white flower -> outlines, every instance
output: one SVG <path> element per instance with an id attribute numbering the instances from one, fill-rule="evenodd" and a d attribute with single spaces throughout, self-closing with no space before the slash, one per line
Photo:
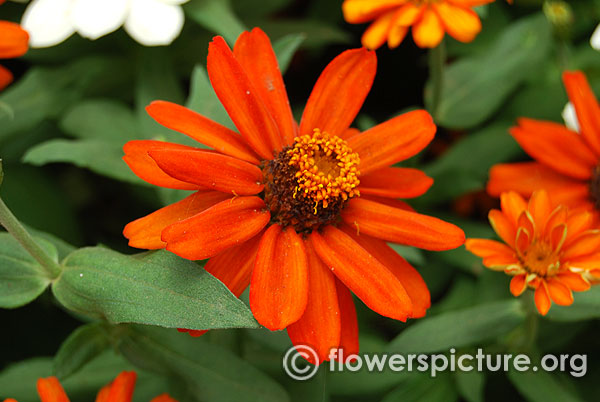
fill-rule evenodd
<path id="1" fill-rule="evenodd" d="M 562 117 L 567 127 L 568 128 L 574 131 L 579 132 L 579 124 L 575 109 L 572 103 L 568 102 L 565 106 L 562 112 Z"/>
<path id="2" fill-rule="evenodd" d="M 36 48 L 50 47 L 59 44 L 76 32 L 82 36 L 92 40 L 97 39 L 118 29 L 123 26 L 130 36 L 143 45 L 148 46 L 169 45 L 180 33 L 184 23 L 184 14 L 180 5 L 190 0 L 33 0 L 26 9 L 21 24 L 30 33 L 30 46 Z"/>
<path id="3" fill-rule="evenodd" d="M 596 28 L 592 35 L 590 39 L 590 43 L 593 49 L 594 48 L 596 50 L 600 50 L 600 23 Z"/>

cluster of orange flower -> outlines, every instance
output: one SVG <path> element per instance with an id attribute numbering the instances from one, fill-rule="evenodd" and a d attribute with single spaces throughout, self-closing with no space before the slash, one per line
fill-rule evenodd
<path id="1" fill-rule="evenodd" d="M 392 166 L 417 154 L 432 141 L 437 127 L 424 109 L 409 112 L 362 132 L 350 127 L 370 90 L 378 64 L 375 52 L 364 48 L 344 51 L 327 66 L 314 86 L 300 122 L 294 121 L 283 81 L 270 40 L 261 29 L 242 33 L 232 50 L 220 36 L 210 43 L 207 67 L 212 86 L 235 125 L 238 133 L 179 105 L 161 101 L 153 102 L 146 110 L 158 123 L 187 135 L 214 150 L 150 140 L 131 141 L 124 146 L 126 164 L 143 180 L 161 187 L 193 191 L 187 198 L 128 224 L 123 231 L 131 246 L 144 249 L 165 249 L 190 260 L 209 259 L 205 269 L 226 284 L 236 296 L 250 286 L 250 306 L 259 323 L 272 330 L 286 329 L 293 343 L 312 346 L 321 361 L 327 360 L 329 349 L 342 347 L 346 356 L 358 352 L 358 325 L 351 292 L 378 314 L 403 321 L 424 316 L 430 305 L 430 293 L 418 272 L 386 243 L 391 242 L 436 251 L 458 248 L 466 242 L 463 230 L 449 223 L 418 213 L 398 198 L 412 198 L 426 193 L 433 181 L 419 170 Z M 466 245 L 489 268 L 513 275 L 510 291 L 519 296 L 527 287 L 535 289 L 535 301 L 540 314 L 546 314 L 552 301 L 563 306 L 573 303 L 572 291 L 585 291 L 600 275 L 600 234 L 597 208 L 600 202 L 600 108 L 582 73 L 565 73 L 564 80 L 582 129 L 580 134 L 557 124 L 524 119 L 510 132 L 535 162 L 499 165 L 492 169 L 488 192 L 501 198 L 501 210 L 490 211 L 490 222 L 504 243 L 485 239 L 468 239 Z M 374 21 L 362 37 L 365 48 L 376 49 L 387 41 L 390 47 L 398 46 L 411 26 L 415 43 L 422 47 L 437 47 L 446 32 L 460 41 L 471 41 L 481 29 L 480 19 L 471 8 L 494 0 L 345 0 L 342 11 L 350 24 Z M 17 25 L 0 23 L 0 57 L 16 57 L 26 50 L 27 36 Z M 42 400 L 66 400 L 43 396 L 61 392 L 56 381 L 40 382 Z M 342 149 L 346 159 L 335 153 Z"/>

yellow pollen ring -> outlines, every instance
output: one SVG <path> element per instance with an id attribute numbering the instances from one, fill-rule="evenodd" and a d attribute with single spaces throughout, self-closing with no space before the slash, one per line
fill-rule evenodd
<path id="1" fill-rule="evenodd" d="M 352 151 L 347 142 L 337 136 L 322 132 L 318 129 L 314 129 L 313 135 L 296 136 L 293 147 L 286 152 L 290 157 L 289 164 L 297 168 L 296 178 L 297 186 L 294 193 L 301 192 L 315 200 L 315 211 L 320 201 L 324 209 L 328 207 L 329 202 L 340 197 L 344 200 L 361 195 L 357 189 L 360 182 L 359 178 L 360 173 L 358 169 L 360 161 L 358 154 Z"/>

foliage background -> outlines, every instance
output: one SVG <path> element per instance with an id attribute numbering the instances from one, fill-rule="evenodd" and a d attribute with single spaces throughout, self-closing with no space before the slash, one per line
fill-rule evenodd
<path id="1" fill-rule="evenodd" d="M 382 318 L 357 302 L 362 352 L 447 352 L 450 346 L 465 354 L 481 346 L 489 353 L 524 351 L 534 356 L 545 353 L 588 354 L 588 375 L 577 379 L 565 373 L 444 373 L 435 378 L 420 373 L 327 373 L 322 368 L 315 379 L 300 384 L 287 379 L 281 368 L 281 356 L 290 345 L 286 334 L 257 329 L 215 330 L 197 340 L 172 330 L 128 325 L 109 325 L 61 307 L 49 290 L 22 308 L 0 310 L 0 398 L 15 397 L 21 402 L 35 401 L 35 378 L 59 373 L 73 401 L 85 401 L 121 370 L 135 366 L 140 375 L 134 401 L 145 401 L 166 390 L 181 401 L 477 401 L 593 401 L 600 392 L 599 338 L 600 294 L 597 290 L 575 295 L 575 305 L 566 309 L 554 305 L 546 319 L 536 316 L 531 300 L 518 301 L 509 296 L 507 276 L 485 270 L 477 259 L 463 249 L 438 254 L 397 248 L 420 270 L 432 292 L 433 306 L 426 318 L 404 324 Z M 295 114 L 299 115 L 313 85 L 324 66 L 342 50 L 358 46 L 364 27 L 343 23 L 340 1 L 266 0 L 192 0 L 185 6 L 186 22 L 182 35 L 168 48 L 142 48 L 121 30 L 91 43 L 75 35 L 57 47 L 31 51 L 21 59 L 2 62 L 17 75 L 16 83 L 0 95 L 0 149 L 5 175 L 0 194 L 18 218 L 33 229 L 48 233 L 60 252 L 74 248 L 99 244 L 126 254 L 132 253 L 121 233 L 123 225 L 181 197 L 177 191 L 164 191 L 143 184 L 121 160 L 123 143 L 136 138 L 162 138 L 185 143 L 185 137 L 157 126 L 142 110 L 154 98 L 182 103 L 220 122 L 232 125 L 209 86 L 204 70 L 208 42 L 216 32 L 232 43 L 242 29 L 260 25 L 273 40 L 281 63 L 289 66 L 284 77 Z M 494 237 L 486 219 L 487 211 L 499 203 L 484 193 L 488 169 L 493 163 L 528 159 L 506 131 L 521 116 L 560 121 L 566 96 L 559 77 L 562 69 L 582 69 L 600 94 L 600 54 L 590 47 L 589 38 L 600 18 L 600 2 L 592 0 L 571 1 L 573 21 L 560 25 L 543 13 L 541 0 L 517 0 L 513 7 L 499 1 L 480 9 L 484 31 L 469 45 L 446 39 L 448 55 L 442 98 L 436 118 L 439 128 L 433 145 L 406 164 L 423 169 L 436 180 L 429 194 L 411 202 L 418 210 L 453 221 L 466 230 L 468 236 Z M 376 81 L 356 123 L 363 130 L 400 112 L 429 103 L 427 53 L 407 39 L 397 50 L 379 49 Z M 19 21 L 25 5 L 8 2 L 0 8 L 0 18 Z M 0 249 L 15 246 L 2 236 Z"/>

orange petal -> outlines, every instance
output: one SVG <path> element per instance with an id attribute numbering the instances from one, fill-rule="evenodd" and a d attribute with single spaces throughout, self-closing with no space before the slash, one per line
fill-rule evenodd
<path id="1" fill-rule="evenodd" d="M 507 218 L 505 214 L 498 210 L 491 210 L 488 215 L 489 220 L 491 225 L 494 230 L 503 241 L 509 246 L 514 249 L 515 245 L 516 233 L 516 228 L 514 224 Z"/>
<path id="2" fill-rule="evenodd" d="M 161 240 L 161 233 L 167 226 L 193 216 L 201 212 L 226 199 L 231 198 L 231 195 L 214 191 L 201 191 L 193 194 L 178 202 L 162 208 L 144 217 L 138 219 L 126 225 L 123 232 L 124 236 L 129 240 L 129 246 L 142 249 L 163 249 L 167 244 Z"/>
<path id="3" fill-rule="evenodd" d="M 172 398 L 167 394 L 162 394 L 152 399 L 150 402 L 176 402 L 178 401 Z"/>
<path id="4" fill-rule="evenodd" d="M 493 2 L 494 0 L 450 0 L 450 2 L 459 6 L 466 7 L 475 7 Z M 508 0 L 509 3 L 512 3 L 512 0 Z"/>
<path id="5" fill-rule="evenodd" d="M 598 163 L 598 159 L 578 134 L 557 123 L 522 118 L 518 120 L 519 126 L 510 128 L 510 133 L 524 150 L 535 159 L 558 172 L 573 178 L 587 181 L 591 176 L 593 168 Z"/>
<path id="6" fill-rule="evenodd" d="M 217 95 L 241 134 L 257 153 L 263 158 L 272 159 L 274 152 L 282 149 L 282 140 L 276 123 L 263 101 L 258 90 L 251 81 L 244 69 L 235 58 L 232 52 L 222 37 L 216 36 L 209 45 L 207 68 L 210 80 Z"/>
<path id="7" fill-rule="evenodd" d="M 225 284 L 232 293 L 238 297 L 243 293 L 245 289 L 249 286 L 253 270 L 258 247 L 262 234 L 260 234 L 239 245 L 226 249 L 208 260 L 205 266 L 205 270 Z"/>
<path id="8" fill-rule="evenodd" d="M 13 80 L 13 74 L 8 70 L 7 69 L 0 65 L 0 91 L 1 91 L 9 85 Z"/>
<path id="9" fill-rule="evenodd" d="M 517 257 L 513 253 L 512 255 L 506 254 L 498 254 L 489 256 L 484 258 L 482 262 L 485 267 L 495 270 L 504 270 L 508 267 L 518 265 L 519 261 Z"/>
<path id="10" fill-rule="evenodd" d="M 540 314 L 544 316 L 546 315 L 550 308 L 551 304 L 550 298 L 548 294 L 546 287 L 545 281 L 542 281 L 535 291 L 534 300 L 537 308 Z"/>
<path id="11" fill-rule="evenodd" d="M 592 270 L 600 267 L 600 253 L 589 254 L 584 256 L 575 258 L 571 258 L 568 262 L 567 266 L 574 268 L 586 270 Z"/>
<path id="12" fill-rule="evenodd" d="M 573 296 L 571 290 L 564 284 L 560 281 L 552 278 L 546 281 L 547 287 L 550 297 L 552 301 L 559 305 L 567 306 L 573 304 Z"/>
<path id="13" fill-rule="evenodd" d="M 348 128 L 343 134 L 339 135 L 339 137 L 345 140 L 347 140 L 352 137 L 356 135 L 360 134 L 361 131 L 355 128 Z"/>
<path id="14" fill-rule="evenodd" d="M 47 378 L 42 378 L 38 379 L 37 384 L 37 390 L 41 400 L 41 402 L 69 402 L 69 399 L 60 383 L 56 377 L 49 377 Z"/>
<path id="15" fill-rule="evenodd" d="M 429 113 L 423 110 L 416 110 L 401 115 L 376 126 L 348 140 L 348 144 L 354 152 L 358 152 L 361 160 L 360 170 L 363 175 L 412 157 L 425 148 L 435 136 L 436 127 Z"/>
<path id="16" fill-rule="evenodd" d="M 528 205 L 528 210 L 533 220 L 535 228 L 541 233 L 545 229 L 548 219 L 550 215 L 553 210 L 551 202 L 548 196 L 548 193 L 544 190 L 538 190 L 533 193 Z"/>
<path id="17" fill-rule="evenodd" d="M 306 240 L 305 247 L 307 252 L 309 272 L 308 276 L 309 284 L 308 299 L 305 311 L 300 319 L 287 327 L 289 337 L 294 345 L 304 345 L 312 347 L 316 351 L 320 362 L 327 361 L 331 349 L 339 347 L 341 332 L 340 312 L 335 277 L 331 272 L 320 260 L 310 242 Z M 308 360 L 314 364 L 313 359 Z"/>
<path id="18" fill-rule="evenodd" d="M 466 249 L 472 253 L 480 257 L 484 258 L 496 255 L 514 255 L 514 252 L 511 248 L 504 244 L 494 240 L 470 238 L 466 240 L 465 245 Z"/>
<path id="19" fill-rule="evenodd" d="M 398 47 L 407 35 L 408 31 L 408 27 L 396 25 L 392 25 L 392 26 L 388 35 L 388 46 L 390 49 L 394 49 Z"/>
<path id="20" fill-rule="evenodd" d="M 95 402 L 110 402 L 108 398 L 111 391 L 111 384 L 110 384 L 101 388 L 96 397 L 96 398 Z"/>
<path id="21" fill-rule="evenodd" d="M 415 209 L 406 202 L 398 199 L 387 198 L 367 195 L 361 196 L 362 199 L 373 201 L 382 204 L 412 212 L 416 212 Z M 356 225 L 353 226 L 356 227 Z"/>
<path id="22" fill-rule="evenodd" d="M 378 16 L 393 8 L 401 5 L 407 1 L 405 0 L 380 0 L 376 1 L 370 0 L 345 0 L 342 6 L 344 17 L 347 22 L 355 24 L 358 23 L 363 23 L 372 20 Z"/>
<path id="23" fill-rule="evenodd" d="M 353 298 L 351 293 L 345 285 L 337 278 L 335 280 L 336 286 L 336 290 L 340 312 L 341 332 L 339 347 L 343 352 L 346 357 L 354 354 L 358 354 L 359 350 L 359 333 L 357 317 Z M 345 362 L 348 359 L 343 359 Z"/>
<path id="24" fill-rule="evenodd" d="M 552 238 L 555 230 L 562 226 L 566 226 L 567 221 L 569 212 L 567 207 L 560 205 L 554 209 L 547 220 L 545 227 L 545 235 L 547 240 Z"/>
<path id="25" fill-rule="evenodd" d="M 4 402 L 18 402 L 15 399 L 9 398 L 8 399 L 4 399 Z M 5 0 L 0 0 L 0 5 L 3 1 Z"/>
<path id="26" fill-rule="evenodd" d="M 432 48 L 437 46 L 442 40 L 444 36 L 444 28 L 438 15 L 429 7 L 427 7 L 424 12 L 420 20 L 416 22 L 412 29 L 413 38 L 418 47 L 425 48 Z"/>
<path id="27" fill-rule="evenodd" d="M 196 150 L 196 148 L 189 147 L 182 145 L 160 141 L 148 140 L 134 140 L 126 143 L 123 148 L 125 155 L 123 159 L 134 173 L 140 178 L 148 183 L 162 187 L 185 190 L 197 190 L 201 187 L 196 184 L 187 183 L 172 177 L 159 168 L 155 161 L 150 157 L 148 153 L 151 149 L 170 150 Z"/>
<path id="28" fill-rule="evenodd" d="M 397 11 L 396 18 L 394 22 L 395 25 L 407 27 L 413 25 L 422 15 L 426 8 L 422 6 L 418 6 L 411 2 L 405 4 Z"/>
<path id="29" fill-rule="evenodd" d="M 525 277 L 526 279 L 526 274 L 520 274 L 522 275 L 517 275 L 512 278 L 510 284 L 510 292 L 516 297 L 520 296 L 525 290 L 527 286 L 526 284 Z"/>
<path id="30" fill-rule="evenodd" d="M 417 197 L 425 193 L 430 188 L 433 183 L 433 179 L 420 170 L 411 168 L 398 168 L 386 167 L 360 177 L 360 185 L 358 188 L 361 194 L 395 198 L 412 198 Z"/>
<path id="31" fill-rule="evenodd" d="M 516 226 L 519 218 L 523 212 L 527 209 L 528 205 L 521 195 L 513 191 L 503 193 L 500 195 L 502 212 L 506 215 L 510 222 Z"/>
<path id="32" fill-rule="evenodd" d="M 118 375 L 116 379 L 112 382 L 109 395 L 107 400 L 111 402 L 131 402 L 135 386 L 137 376 L 135 372 L 131 371 L 132 372 L 123 371 Z"/>
<path id="33" fill-rule="evenodd" d="M 490 180 L 487 186 L 488 193 L 493 196 L 499 196 L 502 192 L 509 191 L 515 191 L 524 196 L 530 196 L 535 190 L 542 189 L 546 189 L 552 196 L 553 203 L 571 205 L 581 200 L 587 200 L 589 197 L 589 186 L 587 182 L 576 180 L 558 173 L 551 169 L 537 162 L 524 162 L 522 163 L 499 164 L 492 167 L 490 171 Z"/>
<path id="34" fill-rule="evenodd" d="M 255 28 L 250 32 L 244 31 L 238 38 L 234 47 L 234 55 L 246 72 L 249 78 L 257 89 L 262 100 L 276 122 L 285 145 L 291 145 L 296 134 L 293 117 L 283 79 L 279 68 L 277 59 L 268 36 L 259 28 Z"/>
<path id="35" fill-rule="evenodd" d="M 255 165 L 224 155 L 208 151 L 196 149 L 177 150 L 163 149 L 151 149 L 148 154 L 155 161 L 159 168 L 169 175 L 179 180 L 214 190 L 236 195 L 254 195 L 262 191 L 264 187 L 262 183 L 263 176 L 260 168 Z"/>
<path id="36" fill-rule="evenodd" d="M 344 133 L 349 127 L 361 108 L 366 97 L 370 90 L 376 73 L 377 62 L 376 53 L 363 48 L 345 51 L 338 56 L 325 68 L 314 87 L 303 114 L 300 129 L 300 134 L 312 134 L 314 129 L 318 128 L 332 135 L 338 135 Z"/>
<path id="37" fill-rule="evenodd" d="M 28 33 L 17 24 L 9 21 L 0 21 L 0 58 L 15 58 L 24 55 L 28 49 L 29 37 Z"/>
<path id="38" fill-rule="evenodd" d="M 266 209 L 264 202 L 259 197 L 238 197 L 230 200 L 226 200 L 192 217 L 169 226 L 162 231 L 162 240 L 167 243 L 166 249 L 184 258 L 192 260 L 199 260 L 211 257 L 228 248 L 250 239 L 260 232 L 270 220 L 270 214 Z"/>
<path id="39" fill-rule="evenodd" d="M 425 282 L 417 270 L 383 241 L 364 234 L 359 235 L 348 226 L 344 225 L 341 229 L 369 253 L 390 270 L 402 284 L 411 299 L 413 307 L 413 311 L 412 318 L 420 318 L 425 316 L 427 310 L 431 304 L 429 291 Z"/>
<path id="40" fill-rule="evenodd" d="M 349 225 L 354 227 L 358 226 L 359 232 L 381 239 L 401 244 L 409 245 L 429 250 L 445 250 L 457 248 L 463 244 L 465 240 L 464 232 L 456 226 L 436 218 L 392 207 L 368 200 L 359 198 L 350 200 L 347 206 L 342 212 L 342 217 Z"/>
<path id="41" fill-rule="evenodd" d="M 579 291 L 577 292 L 585 291 L 589 290 L 591 286 L 589 282 L 580 274 L 568 271 L 560 273 L 555 277 L 570 289 L 574 291 Z"/>
<path id="42" fill-rule="evenodd" d="M 594 223 L 594 219 L 593 214 L 586 211 L 581 212 L 577 212 L 569 215 L 566 222 L 568 230 L 567 231 L 567 236 L 564 243 L 564 246 L 567 247 L 581 235 L 582 233 L 591 229 Z"/>
<path id="43" fill-rule="evenodd" d="M 401 282 L 381 263 L 358 244 L 348 235 L 332 226 L 327 226 L 321 234 L 314 230 L 309 237 L 317 253 L 321 259 L 345 285 L 349 288 L 371 309 L 384 316 L 404 321 L 412 315 L 413 309 L 411 300 Z"/>
<path id="44" fill-rule="evenodd" d="M 250 148 L 242 137 L 237 133 L 185 107 L 166 101 L 155 101 L 145 108 L 147 113 L 160 124 L 168 128 L 187 135 L 197 141 L 222 153 L 257 165 L 260 161 L 257 156 Z"/>
<path id="45" fill-rule="evenodd" d="M 303 240 L 290 226 L 283 231 L 280 225 L 275 224 L 267 229 L 260 242 L 250 286 L 250 306 L 256 319 L 260 324 L 273 331 L 283 329 L 301 318 L 306 308 L 308 297 L 308 262 Z"/>
<path id="46" fill-rule="evenodd" d="M 367 29 L 364 33 L 361 40 L 363 46 L 369 49 L 375 50 L 382 46 L 386 41 L 396 14 L 395 10 L 392 10 L 379 16 Z"/>
<path id="47" fill-rule="evenodd" d="M 585 232 L 574 240 L 569 245 L 564 247 L 564 251 L 561 257 L 562 260 L 568 260 L 599 252 L 600 250 L 600 231 L 596 230 Z"/>
<path id="48" fill-rule="evenodd" d="M 434 8 L 441 20 L 446 32 L 459 41 L 464 42 L 471 42 L 481 30 L 481 22 L 477 14 L 469 8 L 461 7 L 454 5 L 449 2 L 441 2 L 432 4 Z"/>
<path id="49" fill-rule="evenodd" d="M 574 106 L 581 129 L 581 135 L 596 155 L 600 155 L 600 108 L 596 98 L 584 74 L 581 71 L 563 72 L 563 80 L 569 99 Z"/>

